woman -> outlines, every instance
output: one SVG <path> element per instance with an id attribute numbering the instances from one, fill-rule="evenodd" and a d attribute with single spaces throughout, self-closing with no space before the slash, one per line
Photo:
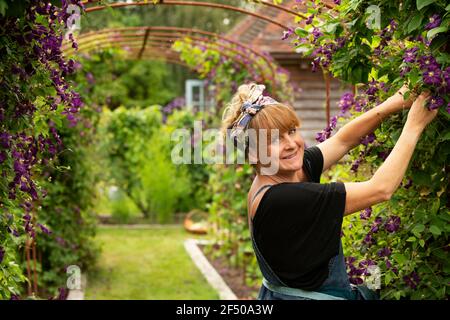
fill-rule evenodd
<path id="1" fill-rule="evenodd" d="M 246 148 L 248 159 L 256 159 L 254 166 L 257 174 L 248 193 L 248 213 L 254 250 L 264 279 L 257 299 L 377 299 L 373 292 L 364 287 L 356 287 L 349 284 L 340 238 L 343 216 L 354 213 L 381 202 L 388 201 L 400 184 L 407 168 L 416 144 L 424 128 L 437 115 L 437 110 L 431 111 L 424 107 L 429 94 L 423 93 L 413 102 L 413 97 L 406 101 L 402 95 L 408 89 L 404 86 L 392 97 L 343 126 L 335 135 L 320 144 L 305 149 L 305 143 L 299 132 L 300 121 L 292 108 L 263 95 L 264 86 L 252 83 L 240 86 L 224 114 L 223 129 L 236 141 L 249 130 L 278 129 L 279 139 L 273 139 L 269 133 L 267 148 L 271 161 L 275 161 L 278 171 L 274 174 L 262 174 L 262 170 L 270 164 L 261 164 L 254 148 Z M 329 168 L 353 148 L 359 145 L 361 139 L 376 129 L 384 118 L 405 108 L 410 108 L 403 130 L 395 146 L 387 158 L 369 181 L 347 183 L 337 182 L 320 184 L 321 173 Z M 257 138 L 256 149 L 264 147 L 261 139 Z"/>

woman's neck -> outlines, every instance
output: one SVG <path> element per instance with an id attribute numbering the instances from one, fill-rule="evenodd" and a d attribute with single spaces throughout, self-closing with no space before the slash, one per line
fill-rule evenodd
<path id="1" fill-rule="evenodd" d="M 270 183 L 275 183 L 275 184 L 287 182 L 298 182 L 305 181 L 307 180 L 303 173 L 303 168 L 298 171 L 279 172 L 275 175 L 259 175 L 259 178 Z"/>

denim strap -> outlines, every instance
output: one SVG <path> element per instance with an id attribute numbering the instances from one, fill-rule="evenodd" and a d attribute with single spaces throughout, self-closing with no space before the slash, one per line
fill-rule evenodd
<path id="1" fill-rule="evenodd" d="M 318 292 L 312 291 L 306 291 L 301 289 L 281 286 L 274 285 L 270 283 L 263 277 L 263 282 L 264 286 L 270 290 L 284 295 L 288 295 L 298 297 L 308 298 L 314 300 L 346 300 L 345 298 L 339 297 Z"/>

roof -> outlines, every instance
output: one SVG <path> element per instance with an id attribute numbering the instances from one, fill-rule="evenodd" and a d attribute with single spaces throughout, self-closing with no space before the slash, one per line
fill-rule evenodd
<path id="1" fill-rule="evenodd" d="M 271 53 L 271 55 L 284 54 L 296 54 L 291 43 L 292 38 L 281 40 L 284 30 L 278 26 L 269 22 L 257 18 L 253 16 L 246 16 L 235 25 L 226 35 L 228 37 L 232 39 L 246 44 L 251 46 L 259 51 Z M 295 22 L 295 16 L 287 12 L 268 6 L 259 5 L 256 12 L 260 14 L 271 18 L 293 28 L 306 25 L 303 19 L 297 25 Z M 306 6 L 293 0 L 284 0 L 282 6 L 297 12 L 306 12 Z M 332 4 L 334 1 L 328 0 L 326 3 Z"/>

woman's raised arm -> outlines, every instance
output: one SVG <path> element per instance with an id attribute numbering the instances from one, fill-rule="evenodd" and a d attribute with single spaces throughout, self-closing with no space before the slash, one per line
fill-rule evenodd
<path id="1" fill-rule="evenodd" d="M 346 193 L 346 203 L 345 214 L 350 214 L 366 208 L 372 205 L 389 200 L 402 181 L 416 145 L 419 139 L 421 134 L 429 122 L 431 122 L 437 114 L 437 110 L 430 111 L 424 107 L 429 94 L 423 93 L 416 100 L 409 111 L 407 120 L 400 136 L 395 146 L 383 164 L 378 169 L 370 180 L 364 182 L 350 183 L 345 183 Z"/>
<path id="2" fill-rule="evenodd" d="M 324 162 L 323 171 L 326 170 L 338 161 L 353 148 L 360 144 L 361 139 L 374 131 L 380 124 L 384 118 L 400 110 L 411 107 L 413 101 L 412 97 L 404 101 L 403 95 L 409 88 L 405 85 L 392 96 L 382 103 L 349 122 L 340 129 L 334 136 L 319 144 L 316 146 L 322 151 Z"/>

